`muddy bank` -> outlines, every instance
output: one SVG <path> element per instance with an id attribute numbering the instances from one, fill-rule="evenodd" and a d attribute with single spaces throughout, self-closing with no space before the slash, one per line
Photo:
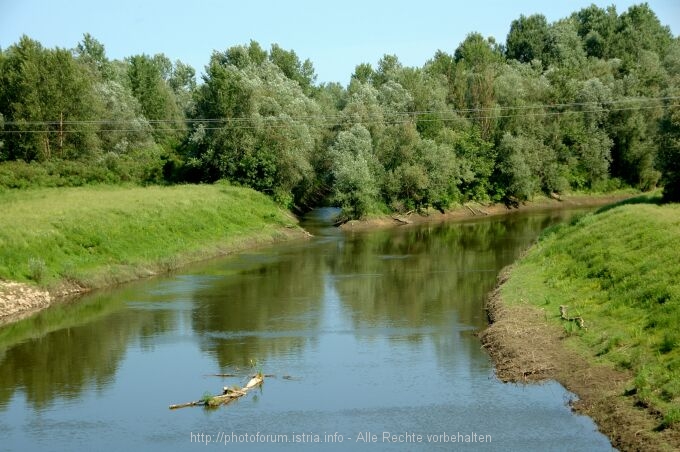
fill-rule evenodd
<path id="1" fill-rule="evenodd" d="M 623 451 L 661 451 L 680 450 L 680 431 L 673 429 L 658 430 L 662 418 L 658 414 L 642 406 L 631 392 L 633 374 L 606 365 L 595 363 L 595 357 L 585 357 L 567 347 L 565 343 L 566 333 L 564 329 L 547 321 L 547 312 L 528 303 L 510 307 L 503 302 L 500 287 L 511 276 L 512 268 L 505 268 L 499 276 L 498 285 L 490 295 L 486 306 L 490 323 L 489 327 L 480 334 L 480 340 L 494 362 L 498 378 L 505 382 L 539 382 L 551 379 L 556 380 L 580 397 L 572 406 L 576 411 L 589 416 L 596 422 L 601 432 L 609 437 L 613 446 Z"/>
<path id="2" fill-rule="evenodd" d="M 547 198 L 542 198 L 521 203 L 515 206 L 507 206 L 503 204 L 492 204 L 486 205 L 478 203 L 468 203 L 450 210 L 443 213 L 430 209 L 424 214 L 412 213 L 404 215 L 396 214 L 349 221 L 339 226 L 344 231 L 364 231 L 379 228 L 385 228 L 432 222 L 439 222 L 461 220 L 491 216 L 505 215 L 521 211 L 543 210 L 565 208 L 590 207 L 605 205 L 635 196 L 631 194 L 616 194 L 614 195 L 598 195 L 564 196 L 559 199 Z"/>

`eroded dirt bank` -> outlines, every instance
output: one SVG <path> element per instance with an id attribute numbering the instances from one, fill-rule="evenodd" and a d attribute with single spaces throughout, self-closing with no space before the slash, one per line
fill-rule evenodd
<path id="1" fill-rule="evenodd" d="M 52 301 L 52 297 L 48 292 L 29 285 L 15 282 L 0 281 L 0 325 L 17 320 L 47 307 Z"/>
<path id="2" fill-rule="evenodd" d="M 498 378 L 505 382 L 538 382 L 553 379 L 558 381 L 569 390 L 578 395 L 579 400 L 572 404 L 575 410 L 594 419 L 601 431 L 610 438 L 613 446 L 622 451 L 665 451 L 680 450 L 680 432 L 676 429 L 659 430 L 660 416 L 639 404 L 630 392 L 633 375 L 607 365 L 594 363 L 592 358 L 582 356 L 565 345 L 566 331 L 547 321 L 545 310 L 528 304 L 509 306 L 503 302 L 500 287 L 511 276 L 512 267 L 503 270 L 499 276 L 497 287 L 490 294 L 487 305 L 490 326 L 480 334 L 480 340 L 494 362 Z"/>
<path id="3" fill-rule="evenodd" d="M 63 282 L 57 286 L 49 290 L 32 285 L 18 282 L 0 280 L 0 326 L 18 321 L 34 314 L 48 307 L 57 302 L 64 302 L 90 291 L 90 289 L 76 284 L 73 282 Z"/>
<path id="4" fill-rule="evenodd" d="M 339 227 L 346 231 L 365 231 L 380 228 L 385 228 L 416 224 L 442 222 L 511 214 L 522 211 L 533 211 L 566 208 L 591 207 L 605 205 L 635 196 L 630 194 L 616 194 L 614 195 L 600 195 L 564 196 L 559 199 L 541 198 L 534 201 L 529 201 L 513 206 L 507 206 L 503 204 L 494 204 L 486 205 L 478 203 L 469 203 L 442 213 L 431 209 L 426 214 L 410 213 L 405 215 L 393 214 L 359 220 L 350 220 Z"/>

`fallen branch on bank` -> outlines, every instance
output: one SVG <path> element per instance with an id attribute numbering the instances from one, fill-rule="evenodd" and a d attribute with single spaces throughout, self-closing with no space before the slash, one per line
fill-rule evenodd
<path id="1" fill-rule="evenodd" d="M 581 316 L 571 317 L 568 316 L 568 307 L 564 305 L 561 305 L 559 309 L 560 309 L 560 311 L 561 319 L 574 322 L 578 325 L 578 327 L 585 330 L 586 329 L 584 320 Z"/>
<path id="2" fill-rule="evenodd" d="M 396 216 L 392 216 L 392 219 L 402 224 L 411 224 L 412 222 L 413 221 L 403 218 L 401 218 L 395 215 Z"/>
<path id="3" fill-rule="evenodd" d="M 465 204 L 465 207 L 471 212 L 473 216 L 482 215 L 487 216 L 485 215 L 489 215 L 489 213 L 477 207 L 473 207 L 468 204 Z"/>

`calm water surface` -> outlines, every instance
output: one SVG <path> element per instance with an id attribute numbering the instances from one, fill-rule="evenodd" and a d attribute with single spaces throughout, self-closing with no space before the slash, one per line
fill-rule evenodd
<path id="1" fill-rule="evenodd" d="M 25 321 L 0 329 L 0 450 L 300 450 L 520 450 L 612 450 L 589 418 L 573 415 L 567 405 L 572 396 L 556 383 L 530 386 L 501 384 L 494 376 L 493 367 L 473 333 L 486 325 L 482 299 L 492 287 L 499 269 L 513 261 L 543 228 L 574 215 L 574 211 L 556 211 L 348 235 L 321 224 L 328 212 L 320 210 L 306 224 L 317 236 L 312 240 L 256 250 L 187 269 L 175 275 L 135 283 L 113 291 L 98 292 L 69 305 L 55 307 Z M 267 378 L 263 387 L 230 405 L 213 410 L 196 407 L 170 411 L 167 405 L 196 400 L 207 392 L 215 394 L 225 385 L 244 385 L 250 374 L 259 370 L 276 376 Z M 329 438 L 343 443 L 224 443 L 224 439 L 253 439 L 257 435 L 286 435 L 287 441 Z M 462 438 L 457 435 L 490 435 L 492 443 L 447 444 L 428 442 L 428 435 Z M 411 441 L 422 435 L 422 443 L 385 443 L 385 431 Z M 210 376 L 219 373 L 233 373 L 235 377 Z M 376 436 L 377 442 L 356 442 Z M 207 439 L 222 443 L 205 445 Z"/>

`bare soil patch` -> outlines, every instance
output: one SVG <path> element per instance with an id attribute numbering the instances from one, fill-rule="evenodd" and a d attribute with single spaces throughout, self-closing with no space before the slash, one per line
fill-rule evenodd
<path id="1" fill-rule="evenodd" d="M 17 282 L 0 280 L 0 326 L 21 320 L 34 314 L 50 306 L 56 302 L 60 302 L 69 300 L 89 290 L 74 283 L 70 282 L 63 282 L 57 287 L 50 290 L 43 289 L 32 285 Z"/>
<path id="2" fill-rule="evenodd" d="M 499 379 L 505 382 L 537 382 L 554 379 L 578 396 L 579 400 L 572 404 L 573 409 L 594 419 L 601 431 L 610 438 L 613 446 L 622 451 L 667 451 L 680 450 L 680 431 L 675 428 L 659 429 L 661 418 L 658 414 L 641 405 L 630 391 L 632 387 L 632 375 L 626 371 L 615 369 L 608 365 L 596 363 L 594 357 L 584 356 L 569 347 L 567 333 L 558 326 L 547 321 L 546 313 L 541 309 L 530 304 L 507 306 L 501 298 L 500 287 L 510 276 L 510 269 L 506 268 L 500 274 L 497 287 L 490 294 L 487 305 L 487 311 L 491 325 L 479 335 L 484 348 L 489 352 L 496 366 L 496 373 Z"/>
<path id="3" fill-rule="evenodd" d="M 52 298 L 48 292 L 29 285 L 15 282 L 0 281 L 0 325 L 17 320 L 40 310 L 50 305 Z"/>

